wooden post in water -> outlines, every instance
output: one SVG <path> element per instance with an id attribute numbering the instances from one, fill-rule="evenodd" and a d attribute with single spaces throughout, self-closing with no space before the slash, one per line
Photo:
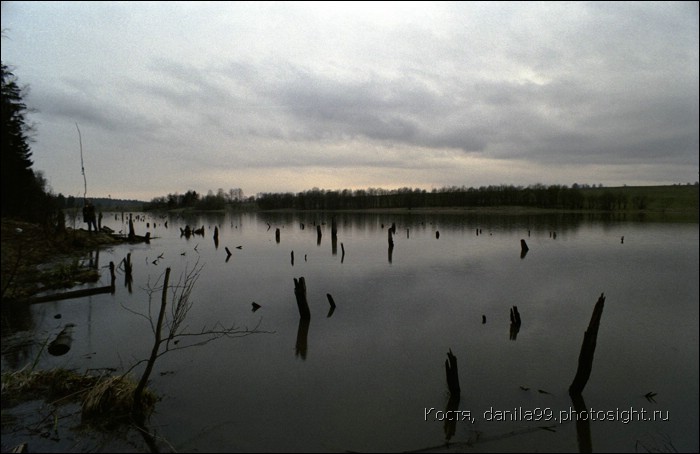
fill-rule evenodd
<path id="1" fill-rule="evenodd" d="M 515 341 L 517 338 L 521 324 L 521 320 L 519 312 L 517 306 L 513 306 L 510 310 L 510 322 L 511 320 L 509 335 L 509 339 Z"/>
<path id="2" fill-rule="evenodd" d="M 336 308 L 336 305 L 330 293 L 327 293 L 327 298 L 329 302 L 330 305 L 330 309 L 327 315 L 327 317 L 330 317 L 332 315 Z"/>
<path id="3" fill-rule="evenodd" d="M 128 225 L 129 229 L 128 238 L 129 241 L 134 241 L 135 239 L 135 235 L 134 226 L 132 218 L 132 216 L 130 213 L 129 218 Z"/>
<path id="4" fill-rule="evenodd" d="M 320 224 L 316 226 L 317 228 L 317 245 L 321 245 L 322 233 Z"/>
<path id="5" fill-rule="evenodd" d="M 527 245 L 526 241 L 523 239 L 520 240 L 521 246 L 521 252 L 525 252 L 529 251 L 529 247 Z"/>
<path id="6" fill-rule="evenodd" d="M 446 377 L 449 391 L 452 397 L 457 398 L 460 396 L 461 390 L 459 382 L 457 359 L 455 355 L 451 352 L 450 348 L 447 354 L 448 358 L 445 361 Z"/>
<path id="7" fill-rule="evenodd" d="M 529 250 L 529 248 L 527 245 L 527 244 L 524 239 L 522 239 L 520 240 L 521 246 L 521 256 L 520 254 L 521 259 L 524 258 L 527 254 Z"/>
<path id="8" fill-rule="evenodd" d="M 569 388 L 569 396 L 580 396 L 590 377 L 592 369 L 592 364 L 597 340 L 597 336 L 605 300 L 604 292 L 601 294 L 594 308 L 593 313 L 588 328 L 585 333 L 579 357 L 576 375 Z"/>
<path id="9" fill-rule="evenodd" d="M 295 287 L 294 291 L 300 315 L 301 319 L 310 320 L 310 310 L 308 304 L 306 292 L 306 286 L 304 277 L 300 277 L 299 279 L 294 278 L 294 283 Z"/>

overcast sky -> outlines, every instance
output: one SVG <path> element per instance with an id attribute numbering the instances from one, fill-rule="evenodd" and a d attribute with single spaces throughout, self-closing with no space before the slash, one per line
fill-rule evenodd
<path id="1" fill-rule="evenodd" d="M 553 184 L 653 185 L 698 182 L 699 28 L 698 2 L 495 3 L 351 2 L 329 3 L 9 2 L 2 1 L 2 60 L 29 90 L 25 97 L 36 129 L 33 151 L 34 169 L 43 171 L 54 192 L 83 197 L 78 124 L 81 132 L 88 196 L 147 199 L 172 193 L 240 188 L 246 193 L 300 191 L 313 188 L 338 189 L 463 186 Z"/>

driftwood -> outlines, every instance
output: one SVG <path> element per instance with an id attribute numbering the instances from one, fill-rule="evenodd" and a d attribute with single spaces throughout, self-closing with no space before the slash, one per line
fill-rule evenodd
<path id="1" fill-rule="evenodd" d="M 52 342 L 48 345 L 48 351 L 51 355 L 56 356 L 60 356 L 66 354 L 70 350 L 72 343 L 72 332 L 75 325 L 72 323 L 68 323 Z"/>
<path id="2" fill-rule="evenodd" d="M 576 375 L 569 388 L 569 396 L 580 396 L 590 377 L 592 369 L 592 364 L 597 340 L 597 336 L 605 300 L 604 292 L 601 294 L 594 308 L 593 313 L 588 328 L 585 333 L 579 357 Z"/>

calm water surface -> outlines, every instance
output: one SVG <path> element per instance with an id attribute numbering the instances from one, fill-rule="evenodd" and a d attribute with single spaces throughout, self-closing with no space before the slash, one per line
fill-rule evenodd
<path id="1" fill-rule="evenodd" d="M 130 254 L 134 266 L 132 292 L 125 286 L 123 271 L 118 274 L 116 294 L 34 305 L 26 315 L 7 323 L 30 328 L 38 342 L 3 354 L 2 369 L 30 364 L 39 353 L 38 343 L 57 334 L 66 323 L 75 323 L 73 349 L 62 357 L 40 354 L 39 367 L 126 369 L 149 355 L 153 338 L 149 322 L 139 314 L 148 313 L 148 286 L 154 287 L 167 266 L 172 268 L 171 282 L 196 265 L 203 266 L 191 298 L 194 304 L 187 321 L 191 333 L 219 323 L 267 331 L 242 338 L 220 339 L 206 345 L 169 353 L 158 360 L 150 385 L 161 396 L 151 426 L 178 451 L 407 451 L 443 447 L 448 440 L 455 449 L 480 452 L 528 451 L 575 452 L 589 442 L 594 451 L 698 450 L 698 224 L 638 222 L 594 219 L 578 216 L 482 216 L 419 214 L 337 214 L 338 238 L 335 248 L 331 241 L 331 213 L 254 213 L 175 218 L 150 217 L 136 224 L 137 235 L 151 231 L 151 244 L 121 245 L 91 255 L 101 268 Z M 575 374 L 581 343 L 597 299 L 603 291 L 606 297 L 592 374 L 582 396 L 594 419 L 586 426 L 556 419 L 570 414 L 572 403 L 566 391 Z M 454 423 L 454 435 L 447 435 L 444 417 L 448 399 L 444 362 L 449 349 L 457 356 L 462 394 L 454 415 L 472 418 Z M 294 278 L 305 277 L 312 320 L 301 323 L 294 294 Z M 516 305 L 523 319 L 519 332 L 511 332 L 509 310 Z M 103 222 L 116 230 L 126 229 L 120 215 L 108 214 Z M 184 226 L 205 227 L 205 236 L 181 237 Z M 393 251 L 388 249 L 387 228 L 396 223 Z M 331 294 L 338 308 L 330 315 L 327 294 Z M 521 258 L 520 239 L 527 241 L 530 251 Z M 213 227 L 219 226 L 219 247 L 213 241 Z M 34 446 L 51 449 L 51 442 L 38 440 Z M 109 273 L 104 269 L 100 285 L 109 285 Z M 119 449 L 144 450 L 137 442 Z M 161 294 L 153 295 L 154 314 Z M 11 330 L 3 326 L 4 345 Z M 653 402 L 643 396 L 656 392 Z"/>

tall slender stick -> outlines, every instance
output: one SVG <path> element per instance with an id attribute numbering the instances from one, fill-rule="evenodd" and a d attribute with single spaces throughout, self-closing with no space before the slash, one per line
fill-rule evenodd
<path id="1" fill-rule="evenodd" d="M 81 170 L 84 180 L 84 199 L 86 198 L 87 188 L 86 178 L 83 159 L 82 140 L 80 131 L 77 122 L 76 123 L 76 127 L 78 132 L 79 138 L 80 151 L 81 163 Z"/>

